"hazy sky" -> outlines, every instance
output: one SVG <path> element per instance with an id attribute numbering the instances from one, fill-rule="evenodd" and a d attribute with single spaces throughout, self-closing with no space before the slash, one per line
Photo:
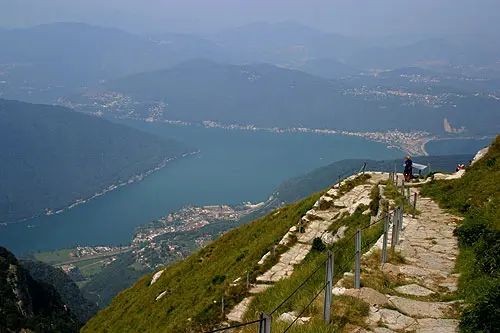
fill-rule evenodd
<path id="1" fill-rule="evenodd" d="M 167 31 L 200 33 L 217 31 L 225 28 L 243 25 L 258 21 L 294 21 L 317 28 L 324 31 L 352 35 L 388 35 L 397 34 L 436 35 L 493 30 L 500 30 L 500 0 L 257 0 L 0 0 L 0 27 L 22 27 L 44 23 L 66 21 L 75 21 L 107 26 L 112 26 L 135 32 Z"/>

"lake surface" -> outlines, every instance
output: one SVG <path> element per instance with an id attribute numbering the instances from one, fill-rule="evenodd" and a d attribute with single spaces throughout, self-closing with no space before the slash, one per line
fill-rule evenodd
<path id="1" fill-rule="evenodd" d="M 431 141 L 426 145 L 426 149 L 429 155 L 440 155 L 463 154 L 474 154 L 483 148 L 490 145 L 494 139 L 493 138 L 489 139 L 481 139 L 477 140 L 467 139 L 451 139 L 435 140 Z M 467 161 L 464 161 L 465 164 Z"/>
<path id="2" fill-rule="evenodd" d="M 0 245 L 5 246 L 19 255 L 28 252 L 45 251 L 82 245 L 116 245 L 129 243 L 136 227 L 180 209 L 183 205 L 236 204 L 245 201 L 259 202 L 265 200 L 282 181 L 339 160 L 350 158 L 385 159 L 402 157 L 402 152 L 386 148 L 385 145 L 350 136 L 303 133 L 292 133 L 282 134 L 262 132 L 214 129 L 134 122 L 126 122 L 130 125 L 161 135 L 176 138 L 201 150 L 199 154 L 173 161 L 165 168 L 151 175 L 141 182 L 125 186 L 61 214 L 40 217 L 21 223 L 0 227 Z"/>

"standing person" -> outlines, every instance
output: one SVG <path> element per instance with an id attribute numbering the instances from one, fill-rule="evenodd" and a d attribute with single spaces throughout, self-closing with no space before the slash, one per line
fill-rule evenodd
<path id="1" fill-rule="evenodd" d="M 410 157 L 411 156 L 406 156 L 405 160 L 404 177 L 405 181 L 408 182 L 412 179 L 412 161 Z"/>

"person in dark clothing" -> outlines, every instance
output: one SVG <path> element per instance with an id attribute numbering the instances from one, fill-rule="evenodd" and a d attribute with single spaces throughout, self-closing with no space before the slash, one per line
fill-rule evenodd
<path id="1" fill-rule="evenodd" d="M 405 160 L 404 177 L 405 181 L 408 182 L 412 179 L 412 161 L 410 157 L 411 156 L 406 156 Z"/>

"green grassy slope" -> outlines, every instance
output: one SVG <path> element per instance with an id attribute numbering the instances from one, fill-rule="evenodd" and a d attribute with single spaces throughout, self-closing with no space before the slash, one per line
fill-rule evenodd
<path id="1" fill-rule="evenodd" d="M 282 208 L 249 224 L 228 232 L 204 248 L 183 261 L 166 268 L 159 281 L 150 286 L 152 274 L 143 277 L 131 288 L 122 292 L 114 299 L 109 307 L 101 311 L 83 327 L 83 332 L 181 332 L 190 327 L 198 331 L 212 327 L 222 320 L 220 300 L 224 293 L 226 306 L 228 310 L 245 296 L 244 278 L 235 286 L 229 286 L 237 277 L 244 277 L 248 270 L 252 279 L 268 268 L 255 265 L 261 256 L 277 243 L 290 227 L 296 224 L 299 218 L 310 208 L 321 194 L 315 194 L 301 201 Z M 166 296 L 155 302 L 156 297 L 166 290 Z"/>
<path id="2" fill-rule="evenodd" d="M 461 275 L 459 283 L 459 294 L 465 300 L 467 307 L 463 313 L 460 328 L 462 332 L 498 332 L 500 324 L 500 260 L 500 136 L 498 136 L 491 146 L 488 154 L 468 169 L 465 175 L 460 179 L 449 181 L 434 181 L 423 187 L 423 194 L 431 197 L 438 201 L 441 206 L 464 216 L 463 222 L 457 227 L 456 232 L 459 239 L 460 251 L 457 267 Z"/>

